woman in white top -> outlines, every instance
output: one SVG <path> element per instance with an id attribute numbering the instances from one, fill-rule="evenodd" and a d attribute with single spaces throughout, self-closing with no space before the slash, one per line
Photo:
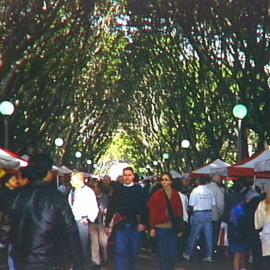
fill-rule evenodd
<path id="1" fill-rule="evenodd" d="M 254 220 L 256 230 L 257 229 L 262 229 L 260 236 L 262 245 L 262 249 L 263 257 L 264 255 L 266 261 L 266 265 L 270 265 L 270 188 L 268 188 L 267 191 L 266 195 L 266 199 L 260 202 L 255 213 Z"/>

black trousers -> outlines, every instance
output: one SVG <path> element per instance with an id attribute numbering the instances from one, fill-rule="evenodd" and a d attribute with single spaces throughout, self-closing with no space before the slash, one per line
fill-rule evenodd
<path id="1" fill-rule="evenodd" d="M 263 265 L 263 260 L 262 251 L 261 242 L 259 236 L 260 235 L 256 236 L 255 236 L 249 241 L 252 253 L 253 258 L 252 269 L 253 270 L 266 270 Z"/>

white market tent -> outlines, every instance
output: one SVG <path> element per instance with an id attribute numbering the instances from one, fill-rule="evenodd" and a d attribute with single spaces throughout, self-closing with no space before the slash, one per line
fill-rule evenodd
<path id="1" fill-rule="evenodd" d="M 261 152 L 256 154 L 255 154 L 248 158 L 242 161 L 231 166 L 229 166 L 221 168 L 215 168 L 211 169 L 213 174 L 216 174 L 229 177 L 242 177 L 240 176 L 248 177 L 252 177 L 256 176 L 258 178 L 270 178 L 270 160 L 270 150 L 265 150 Z"/>
<path id="2" fill-rule="evenodd" d="M 234 165 L 229 168 L 228 169 L 228 175 L 230 176 L 237 177 L 241 176 L 250 177 L 254 177 L 255 175 L 255 168 L 257 165 L 257 172 L 256 174 L 257 178 L 270 178 L 270 176 L 269 171 L 262 169 L 265 168 L 268 159 L 269 161 L 270 157 L 270 150 L 267 149 L 259 153 L 255 154 L 249 158 L 244 160 L 239 163 Z M 258 165 L 261 164 L 263 165 Z"/>
<path id="3" fill-rule="evenodd" d="M 172 176 L 174 179 L 179 178 L 183 178 L 183 175 L 174 170 L 171 170 L 170 172 Z"/>
<path id="4" fill-rule="evenodd" d="M 220 159 L 217 159 L 213 161 L 206 165 L 191 172 L 191 177 L 194 178 L 198 177 L 209 176 L 215 174 L 215 171 L 226 168 L 230 167 L 230 164 L 225 162 L 224 161 Z"/>
<path id="5" fill-rule="evenodd" d="M 256 174 L 260 172 L 270 172 L 270 159 L 266 159 L 268 160 L 259 161 L 255 163 L 255 172 Z"/>
<path id="6" fill-rule="evenodd" d="M 6 149 L 0 147 L 0 168 L 11 169 L 16 170 L 20 168 L 20 167 L 24 167 L 28 165 L 27 161 L 22 158 L 18 155 Z"/>
<path id="7" fill-rule="evenodd" d="M 69 174 L 73 173 L 73 171 L 67 167 L 63 165 L 64 166 L 58 167 L 54 165 L 53 168 L 55 170 L 61 175 Z"/>
<path id="8" fill-rule="evenodd" d="M 270 174 L 270 159 L 266 159 L 268 160 L 259 161 L 255 163 L 255 172 L 254 183 L 262 189 L 262 191 L 267 191 L 268 187 L 270 187 L 270 180 L 269 182 Z M 259 178 L 262 173 L 264 176 L 268 176 L 268 179 L 264 178 L 264 179 Z"/>
<path id="9" fill-rule="evenodd" d="M 124 162 L 118 162 L 109 167 L 107 173 L 105 174 L 108 174 L 111 178 L 112 180 L 116 180 L 119 175 L 122 175 L 123 171 L 123 169 L 130 166 L 130 163 Z"/>
<path id="10" fill-rule="evenodd" d="M 20 163 L 17 161 L 9 160 L 4 157 L 1 157 L 0 155 L 0 168 L 12 170 L 18 170 L 20 166 Z"/>
<path id="11" fill-rule="evenodd" d="M 63 165 L 60 167 L 56 167 L 58 166 L 53 165 L 53 170 L 56 171 L 57 171 L 57 186 L 59 189 L 60 185 L 60 177 L 58 176 L 65 177 L 67 175 L 68 175 L 72 173 L 73 173 L 73 171 L 67 167 Z"/>

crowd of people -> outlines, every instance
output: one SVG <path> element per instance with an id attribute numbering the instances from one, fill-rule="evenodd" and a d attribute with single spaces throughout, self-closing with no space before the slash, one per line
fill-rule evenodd
<path id="1" fill-rule="evenodd" d="M 243 177 L 234 181 L 231 188 L 224 184 L 221 177 L 216 175 L 211 178 L 203 177 L 193 180 L 188 177 L 176 181 L 169 172 L 164 172 L 159 176 L 141 180 L 131 167 L 124 168 L 122 176 L 115 182 L 107 175 L 100 179 L 89 179 L 84 172 L 75 172 L 61 186 L 57 186 L 51 158 L 43 154 L 31 156 L 27 167 L 15 172 L 6 172 L 0 181 L 0 270 L 61 270 L 98 269 L 107 264 L 113 247 L 114 247 L 115 266 L 116 270 L 135 270 L 137 266 L 137 258 L 142 246 L 149 249 L 158 259 L 160 270 L 173 270 L 178 261 L 184 260 L 188 262 L 202 254 L 202 262 L 212 263 L 218 255 L 232 257 L 232 266 L 234 270 L 246 270 L 249 259 L 252 259 L 252 270 L 264 270 L 270 268 L 270 189 L 262 191 L 247 179 Z M 200 247 L 200 255 L 197 248 Z"/>

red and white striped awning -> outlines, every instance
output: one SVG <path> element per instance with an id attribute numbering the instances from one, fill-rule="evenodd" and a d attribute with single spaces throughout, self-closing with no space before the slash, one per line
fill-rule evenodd
<path id="1" fill-rule="evenodd" d="M 24 159 L 22 158 L 18 155 L 6 149 L 0 147 L 0 168 L 13 169 L 19 169 L 19 167 L 23 167 L 27 166 L 28 162 Z"/>

